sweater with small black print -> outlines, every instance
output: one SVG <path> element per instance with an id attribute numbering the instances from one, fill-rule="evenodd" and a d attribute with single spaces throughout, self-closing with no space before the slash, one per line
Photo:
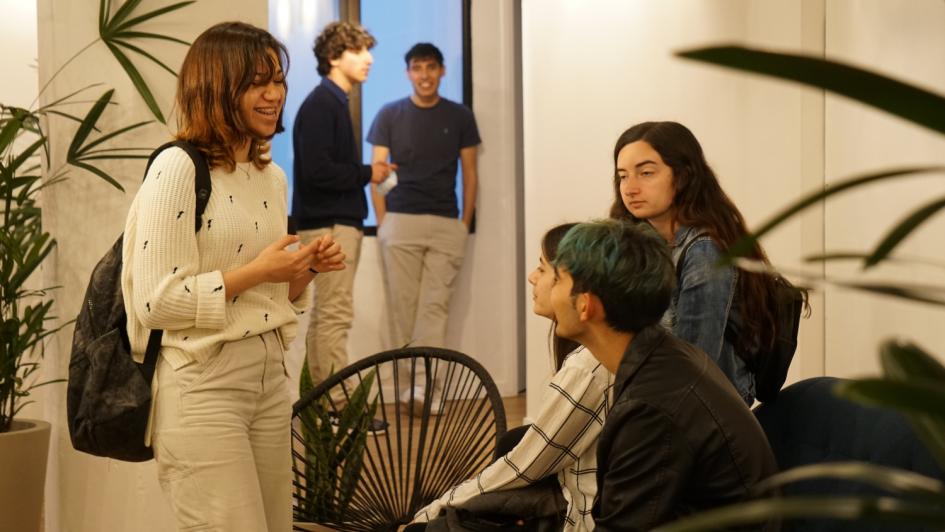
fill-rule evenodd
<path id="1" fill-rule="evenodd" d="M 221 168 L 211 170 L 212 191 L 202 219 L 201 231 L 194 233 L 196 201 L 194 188 L 195 168 L 187 153 L 177 147 L 164 150 L 153 163 L 130 208 L 125 227 L 123 249 L 122 289 L 128 316 L 127 330 L 135 360 L 143 360 L 150 329 L 164 329 L 161 353 L 175 369 L 195 360 L 204 362 L 219 352 L 224 343 L 278 329 L 285 348 L 296 335 L 297 315 L 305 311 L 311 298 L 311 284 L 293 303 L 288 300 L 288 283 L 262 283 L 234 297 L 227 298 L 222 273 L 250 263 L 264 248 L 286 235 L 287 187 L 285 173 L 273 162 L 260 171 L 250 163 L 238 163 L 233 173 Z"/>

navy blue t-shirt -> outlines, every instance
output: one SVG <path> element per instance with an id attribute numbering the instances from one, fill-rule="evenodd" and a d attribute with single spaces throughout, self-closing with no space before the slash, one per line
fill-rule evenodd
<path id="1" fill-rule="evenodd" d="M 372 145 L 390 148 L 390 162 L 397 164 L 398 185 L 385 197 L 388 212 L 416 214 L 431 214 L 456 218 L 459 212 L 455 191 L 459 152 L 464 148 L 479 145 L 480 139 L 474 115 L 467 107 L 443 98 L 434 106 L 429 108 L 417 107 L 409 97 L 385 105 L 378 113 L 371 126 L 367 139 Z"/>

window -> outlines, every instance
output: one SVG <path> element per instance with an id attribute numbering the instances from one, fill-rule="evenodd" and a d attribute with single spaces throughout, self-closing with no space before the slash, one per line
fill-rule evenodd
<path id="1" fill-rule="evenodd" d="M 272 159 L 284 169 L 289 178 L 289 205 L 292 200 L 292 128 L 298 108 L 307 95 L 320 81 L 312 48 L 316 35 L 330 22 L 341 19 L 358 21 L 376 37 L 378 44 L 372 51 L 374 62 L 368 81 L 351 95 L 353 120 L 356 133 L 361 137 L 363 162 L 370 163 L 372 146 L 364 140 L 377 111 L 386 103 L 409 96 L 412 91 L 403 57 L 407 50 L 418 42 L 433 42 L 443 53 L 447 71 L 440 85 L 440 95 L 471 107 L 471 85 L 469 48 L 469 0 L 399 0 L 395 3 L 388 0 L 270 0 L 270 22 L 272 33 L 287 46 L 291 60 L 287 81 L 289 88 L 283 118 L 286 131 L 274 138 L 272 145 Z M 365 187 L 370 212 L 365 222 L 366 234 L 373 234 L 376 220 L 370 198 L 370 189 Z M 457 198 L 461 210 L 462 206 L 462 170 L 457 175 Z"/>

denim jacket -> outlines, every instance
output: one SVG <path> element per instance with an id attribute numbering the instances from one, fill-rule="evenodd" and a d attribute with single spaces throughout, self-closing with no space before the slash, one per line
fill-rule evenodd
<path id="1" fill-rule="evenodd" d="M 661 323 L 677 337 L 697 346 L 706 352 L 733 384 L 741 397 L 750 406 L 754 399 L 755 388 L 753 376 L 742 359 L 736 355 L 734 346 L 725 336 L 725 331 L 730 321 L 737 321 L 739 310 L 735 295 L 738 277 L 737 269 L 731 266 L 716 266 L 722 255 L 718 246 L 702 229 L 680 226 L 675 233 L 675 241 L 672 252 L 673 261 L 679 272 L 678 285 L 672 296 L 670 306 L 664 314 Z M 691 241 L 680 269 L 677 264 L 683 251 Z"/>

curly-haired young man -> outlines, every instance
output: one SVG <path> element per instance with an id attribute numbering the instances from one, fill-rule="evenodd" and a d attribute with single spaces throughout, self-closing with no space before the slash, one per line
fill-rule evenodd
<path id="1" fill-rule="evenodd" d="M 354 86 L 366 81 L 373 59 L 369 50 L 377 43 L 374 37 L 359 25 L 346 22 L 336 22 L 328 25 L 316 39 L 313 48 L 322 80 L 306 98 L 298 111 L 293 130 L 294 161 L 293 166 L 294 193 L 292 211 L 302 242 L 306 243 L 327 234 L 340 243 L 346 256 L 346 268 L 336 275 L 320 275 L 315 278 L 315 301 L 306 338 L 307 359 L 311 375 L 316 384 L 348 363 L 346 344 L 353 317 L 353 285 L 360 252 L 363 222 L 368 210 L 363 188 L 370 182 L 381 182 L 391 173 L 392 165 L 380 161 L 367 166 L 361 163 L 359 140 L 355 136 L 348 108 L 348 95 Z"/>

